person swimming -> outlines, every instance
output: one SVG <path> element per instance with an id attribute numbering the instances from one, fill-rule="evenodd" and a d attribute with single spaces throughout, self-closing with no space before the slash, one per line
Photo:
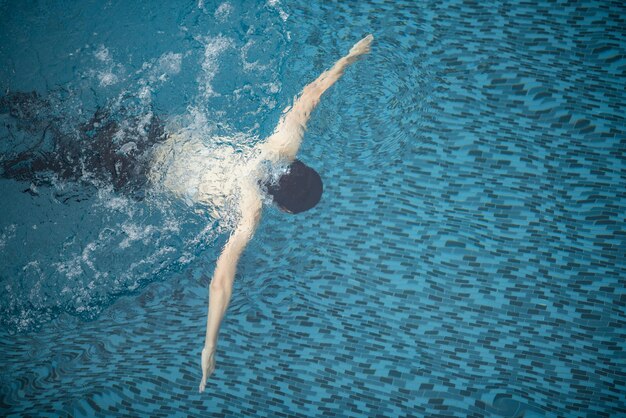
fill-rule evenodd
<path id="1" fill-rule="evenodd" d="M 226 224 L 232 224 L 232 231 L 218 258 L 209 288 L 209 300 L 205 340 L 201 355 L 202 375 L 198 391 L 203 392 L 208 378 L 215 370 L 218 333 L 232 294 L 233 283 L 239 258 L 252 237 L 260 219 L 263 200 L 270 200 L 284 213 L 297 214 L 315 207 L 321 199 L 323 188 L 321 176 L 312 168 L 296 158 L 309 119 L 324 92 L 342 76 L 347 67 L 369 51 L 374 36 L 368 35 L 353 46 L 348 53 L 303 89 L 292 105 L 284 110 L 276 127 L 269 137 L 243 155 L 227 147 L 209 147 L 203 139 L 187 132 L 167 133 L 158 117 L 152 115 L 148 118 L 120 115 L 101 109 L 86 123 L 79 126 L 77 132 L 66 133 L 54 118 L 47 118 L 50 104 L 36 93 L 10 93 L 0 99 L 0 114 L 10 115 L 6 125 L 10 137 L 21 130 L 38 139 L 35 145 L 1 161 L 2 177 L 30 182 L 31 186 L 23 192 L 36 193 L 36 185 L 57 179 L 111 185 L 115 191 L 139 200 L 143 199 L 147 188 L 152 187 L 173 194 L 191 205 L 200 204 L 207 208 L 214 218 L 226 219 Z"/>

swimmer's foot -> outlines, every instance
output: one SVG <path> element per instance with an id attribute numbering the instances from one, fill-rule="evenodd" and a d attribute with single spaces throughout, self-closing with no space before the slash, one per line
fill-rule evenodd
<path id="1" fill-rule="evenodd" d="M 204 392 L 206 385 L 207 379 L 211 376 L 215 369 L 215 349 L 205 347 L 202 351 L 201 361 L 202 373 L 202 378 L 199 387 L 199 391 L 200 393 Z"/>
<path id="2" fill-rule="evenodd" d="M 358 42 L 351 48 L 349 52 L 348 57 L 355 59 L 361 55 L 365 54 L 370 52 L 370 47 L 374 37 L 370 34 Z"/>

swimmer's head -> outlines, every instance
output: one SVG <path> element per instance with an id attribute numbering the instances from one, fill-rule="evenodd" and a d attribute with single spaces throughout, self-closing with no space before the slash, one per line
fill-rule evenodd
<path id="1" fill-rule="evenodd" d="M 312 208 L 320 201 L 323 190 L 322 180 L 317 172 L 300 161 L 296 159 L 289 166 L 286 173 L 282 175 L 276 183 L 267 185 L 267 191 L 279 208 L 284 211 L 292 214 L 296 214 Z"/>

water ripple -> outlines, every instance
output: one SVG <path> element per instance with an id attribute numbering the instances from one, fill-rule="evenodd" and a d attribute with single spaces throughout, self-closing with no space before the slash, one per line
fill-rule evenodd
<path id="1" fill-rule="evenodd" d="M 316 147 L 313 151 L 320 160 L 332 154 L 341 160 L 356 161 L 371 167 L 381 167 L 399 159 L 417 143 L 420 126 L 428 110 L 428 102 L 431 97 L 432 76 L 424 66 L 418 66 L 403 60 L 407 53 L 405 48 L 383 35 L 375 39 L 371 54 L 363 58 L 352 66 L 336 86 L 323 97 L 319 108 L 313 116 L 307 141 L 314 141 Z M 373 109 L 385 110 L 383 118 L 383 112 L 372 112 Z"/>

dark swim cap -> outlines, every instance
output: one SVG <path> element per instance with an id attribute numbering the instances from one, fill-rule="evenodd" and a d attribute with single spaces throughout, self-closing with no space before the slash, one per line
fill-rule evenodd
<path id="1" fill-rule="evenodd" d="M 300 161 L 296 159 L 289 166 L 286 173 L 281 176 L 276 184 L 267 184 L 267 192 L 278 206 L 294 214 L 302 212 L 312 208 L 320 201 L 323 190 L 322 180 L 317 172 Z"/>

